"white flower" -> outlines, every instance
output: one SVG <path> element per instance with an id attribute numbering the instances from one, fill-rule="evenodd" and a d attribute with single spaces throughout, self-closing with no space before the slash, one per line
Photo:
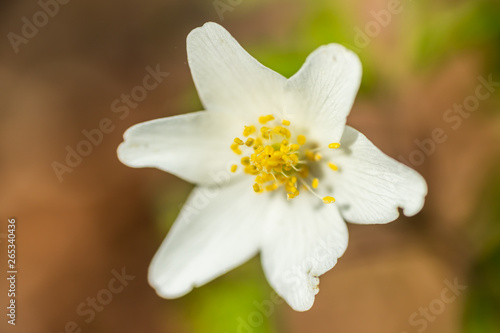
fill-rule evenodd
<path id="1" fill-rule="evenodd" d="M 128 129 L 118 150 L 119 159 L 130 167 L 155 167 L 197 184 L 180 215 L 152 261 L 149 272 L 149 281 L 161 296 L 168 298 L 180 297 L 239 265 L 260 252 L 264 271 L 271 285 L 296 311 L 310 310 L 318 290 L 319 276 L 331 269 L 347 248 L 348 232 L 345 221 L 362 224 L 377 224 L 390 222 L 398 217 L 398 206 L 410 217 L 422 209 L 427 189 L 424 179 L 416 172 L 382 153 L 361 133 L 345 124 L 361 80 L 361 63 L 354 53 L 337 44 L 322 46 L 312 53 L 298 72 L 288 79 L 262 65 L 247 53 L 225 29 L 213 22 L 191 31 L 187 39 L 188 61 L 196 87 L 206 110 L 142 123 Z"/>

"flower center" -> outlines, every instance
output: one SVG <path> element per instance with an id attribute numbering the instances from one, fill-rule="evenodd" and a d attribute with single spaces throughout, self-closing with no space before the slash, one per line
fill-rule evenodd
<path id="1" fill-rule="evenodd" d="M 242 134 L 244 139 L 236 137 L 230 148 L 236 155 L 247 155 L 241 158 L 241 164 L 245 173 L 256 177 L 253 189 L 256 193 L 274 191 L 283 186 L 286 191 L 288 200 L 292 199 L 300 194 L 299 185 L 321 199 L 325 203 L 332 203 L 336 200 L 330 196 L 321 197 L 315 192 L 319 184 L 319 179 L 311 175 L 311 166 L 315 163 L 320 163 L 322 156 L 319 152 L 320 148 L 315 144 L 307 142 L 307 138 L 302 133 L 294 138 L 288 128 L 292 122 L 284 119 L 280 122 L 272 115 L 259 117 L 259 126 L 245 126 Z M 327 146 L 333 149 L 340 147 L 340 143 L 332 143 Z M 329 166 L 332 170 L 337 171 L 338 167 L 330 161 Z M 236 172 L 238 165 L 231 166 L 231 172 Z"/>

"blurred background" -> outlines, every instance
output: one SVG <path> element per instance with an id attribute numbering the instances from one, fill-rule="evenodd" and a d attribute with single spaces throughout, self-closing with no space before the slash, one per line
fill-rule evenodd
<path id="1" fill-rule="evenodd" d="M 500 3 L 496 0 L 455 1 L 401 0 L 308 1 L 304 0 L 159 0 L 101 1 L 53 0 L 29 1 L 19 0 L 0 3 L 0 244 L 2 277 L 7 275 L 7 218 L 17 218 L 17 326 L 7 325 L 7 279 L 0 278 L 1 332 L 122 332 L 229 333 L 334 332 L 411 333 L 500 332 L 500 61 Z M 201 109 L 186 61 L 185 39 L 190 30 L 210 20 L 223 24 L 257 60 L 288 77 L 298 70 L 309 53 L 322 44 L 338 42 L 357 52 L 364 66 L 363 82 L 348 123 L 363 132 L 384 152 L 421 172 L 430 186 L 425 207 L 419 215 L 386 225 L 368 226 L 349 225 L 350 246 L 334 269 L 323 275 L 314 307 L 306 313 L 294 312 L 274 294 L 264 277 L 258 257 L 177 301 L 160 299 L 145 280 L 149 263 L 193 186 L 156 169 L 129 169 L 117 161 L 116 150 L 125 129 L 139 122 Z M 161 71 L 154 89 L 140 90 L 149 71 Z M 115 101 L 133 93 L 137 97 L 126 105 Z"/>

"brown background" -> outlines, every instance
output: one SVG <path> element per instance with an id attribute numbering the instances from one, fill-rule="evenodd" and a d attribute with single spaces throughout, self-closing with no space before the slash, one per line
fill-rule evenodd
<path id="1" fill-rule="evenodd" d="M 147 284 L 146 275 L 149 262 L 190 189 L 189 185 L 168 174 L 153 169 L 131 170 L 118 162 L 115 151 L 125 129 L 138 122 L 195 110 L 198 104 L 186 62 L 185 39 L 190 30 L 208 21 L 220 21 L 211 1 L 82 1 L 72 0 L 31 39 L 15 53 L 6 37 L 9 32 L 20 32 L 21 18 L 39 11 L 38 3 L 30 1 L 4 1 L 0 6 L 0 189 L 1 233 L 6 233 L 7 218 L 15 217 L 17 221 L 18 297 L 18 324 L 14 329 L 7 324 L 2 309 L 1 332 L 62 332 L 67 322 L 74 321 L 86 332 L 195 332 L 186 300 L 161 300 Z M 473 224 L 485 186 L 498 160 L 500 117 L 492 112 L 483 114 L 476 113 L 456 131 L 448 131 L 448 140 L 437 147 L 437 151 L 416 168 L 427 179 L 430 189 L 425 209 L 417 216 L 382 226 L 350 226 L 350 247 L 336 268 L 322 277 L 320 292 L 312 311 L 297 314 L 285 304 L 278 306 L 271 322 L 277 332 L 416 332 L 407 322 L 410 315 L 439 296 L 447 280 L 466 284 L 479 247 L 482 228 Z M 476 76 L 488 74 L 482 53 L 472 50 L 456 54 L 440 66 L 422 75 L 398 72 L 398 85 L 382 88 L 377 95 L 360 95 L 348 122 L 362 131 L 385 152 L 394 157 L 407 156 L 415 149 L 414 138 L 427 138 L 434 128 L 446 126 L 441 119 L 444 110 L 471 94 L 477 85 Z M 307 3 L 298 1 L 249 2 L 228 12 L 223 23 L 244 46 L 264 40 L 279 41 L 292 38 L 296 20 Z M 65 163 L 66 146 L 75 147 L 84 137 L 81 131 L 95 129 L 103 118 L 111 119 L 115 127 L 71 173 L 65 173 L 60 183 L 52 167 L 54 161 Z M 88 325 L 74 312 L 78 305 L 107 286 L 114 270 L 123 268 L 136 278 Z M 121 121 L 109 108 L 112 101 L 141 83 L 147 66 L 157 66 L 171 74 Z M 405 57 L 395 57 L 391 31 L 397 28 L 395 24 L 370 45 L 374 61 L 390 73 L 391 63 L 404 68 Z M 461 332 L 465 296 L 446 306 L 446 310 L 429 325 L 425 332 Z M 354 9 L 360 24 L 366 19 L 367 8 L 384 7 L 382 2 L 357 0 Z M 6 285 L 3 279 L 0 285 L 0 308 L 6 304 Z M 499 104 L 489 99 L 482 107 L 494 110 Z M 2 237 L 1 252 L 5 252 L 6 242 Z M 240 277 L 237 269 L 231 276 L 236 280 Z M 217 307 L 215 298 L 207 303 Z M 6 264 L 2 253 L 2 272 Z"/>

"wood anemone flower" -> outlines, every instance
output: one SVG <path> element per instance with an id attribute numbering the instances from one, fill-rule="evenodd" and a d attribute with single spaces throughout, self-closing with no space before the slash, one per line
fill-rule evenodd
<path id="1" fill-rule="evenodd" d="M 319 276 L 330 270 L 345 251 L 348 243 L 348 232 L 345 221 L 361 224 L 381 224 L 396 220 L 399 206 L 410 217 L 421 210 L 427 190 L 426 182 L 418 173 L 384 154 L 358 131 L 346 125 L 346 118 L 352 107 L 361 79 L 361 62 L 355 54 L 337 43 L 321 46 L 310 55 L 301 69 L 288 79 L 264 66 L 246 52 L 224 28 L 213 22 L 190 32 L 187 41 L 188 60 L 194 81 L 205 110 L 146 122 L 133 126 L 124 133 L 124 141 L 118 148 L 119 159 L 130 167 L 156 167 L 197 185 L 152 262 L 149 271 L 149 280 L 160 296 L 168 298 L 180 297 L 241 264 L 260 252 L 264 271 L 272 287 L 296 311 L 305 311 L 311 308 L 318 290 Z"/>

